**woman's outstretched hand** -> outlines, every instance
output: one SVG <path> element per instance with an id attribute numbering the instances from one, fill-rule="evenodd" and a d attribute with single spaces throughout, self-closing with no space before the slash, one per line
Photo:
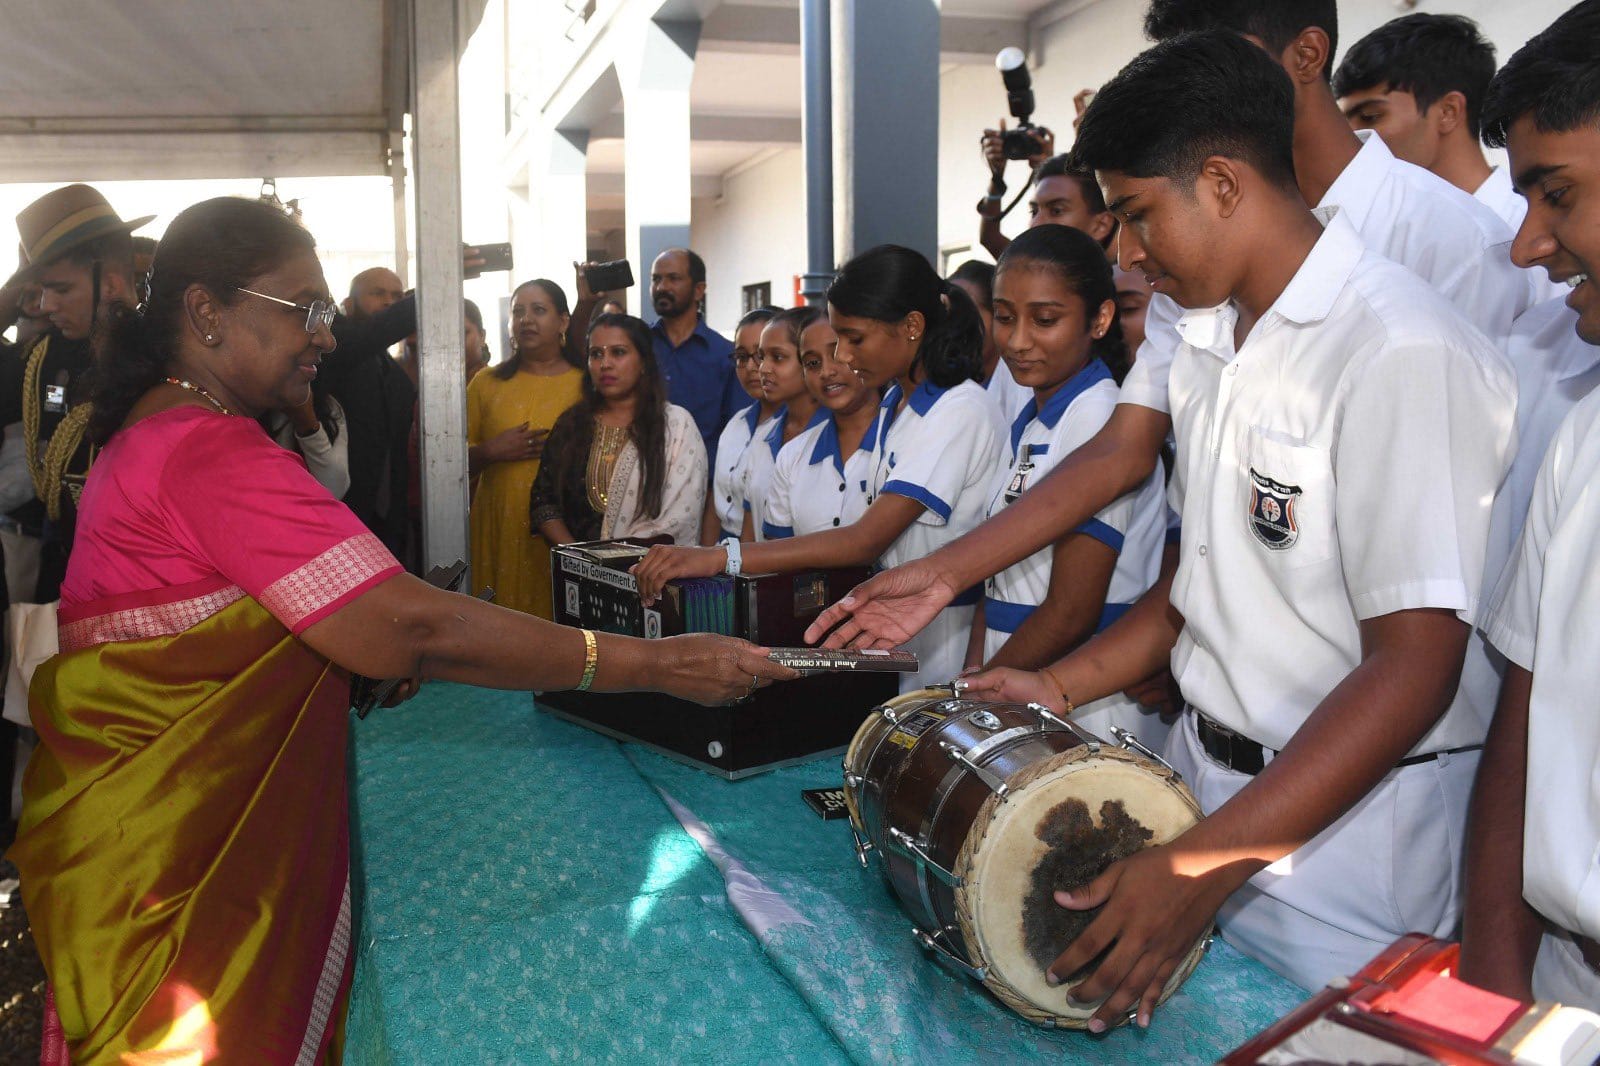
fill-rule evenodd
<path id="1" fill-rule="evenodd" d="M 664 692 L 708 706 L 725 704 L 749 697 L 758 689 L 777 681 L 796 679 L 800 676 L 795 670 L 771 662 L 767 657 L 769 650 L 739 639 L 711 634 L 691 634 L 662 639 L 656 643 L 663 673 L 650 686 Z"/>
<path id="2" fill-rule="evenodd" d="M 636 579 L 641 597 L 646 605 L 652 605 L 660 596 L 668 581 L 679 578 L 711 577 L 724 572 L 726 564 L 726 549 L 718 547 L 707 548 L 658 545 L 650 548 L 645 558 L 633 566 L 630 571 Z"/>

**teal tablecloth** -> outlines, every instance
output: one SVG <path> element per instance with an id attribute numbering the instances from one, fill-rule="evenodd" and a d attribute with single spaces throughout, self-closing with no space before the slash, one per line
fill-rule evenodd
<path id="1" fill-rule="evenodd" d="M 1101 1038 L 1044 1031 L 1022 1022 L 973 984 L 926 960 L 908 936 L 908 922 L 875 876 L 861 869 L 851 853 L 847 822 L 823 822 L 800 799 L 801 788 L 837 785 L 838 759 L 826 759 L 733 784 L 538 713 L 527 696 L 436 684 L 405 706 L 353 723 L 353 810 L 360 927 L 346 1048 L 352 1063 L 683 1062 L 970 1062 L 974 1061 L 1207 1062 L 1290 1010 L 1305 993 L 1219 942 L 1186 987 L 1159 1011 L 1150 1032 L 1124 1028 Z"/>

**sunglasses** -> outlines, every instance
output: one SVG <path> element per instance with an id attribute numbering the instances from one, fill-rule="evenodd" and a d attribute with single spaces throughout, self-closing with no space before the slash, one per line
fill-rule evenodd
<path id="1" fill-rule="evenodd" d="M 332 324 L 339 313 L 338 305 L 330 300 L 318 300 L 308 305 L 298 303 L 241 287 L 236 287 L 237 291 L 264 299 L 291 309 L 305 312 L 304 330 L 309 334 L 315 334 L 319 328 L 331 328 Z"/>

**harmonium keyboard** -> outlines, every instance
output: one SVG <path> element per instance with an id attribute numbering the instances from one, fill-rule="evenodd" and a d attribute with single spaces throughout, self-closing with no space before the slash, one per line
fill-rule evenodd
<path id="1" fill-rule="evenodd" d="M 726 707 L 705 707 L 658 693 L 548 692 L 535 697 L 541 709 L 611 736 L 639 744 L 728 779 L 738 779 L 784 765 L 842 751 L 871 708 L 898 694 L 898 676 L 892 672 L 826 672 L 760 689 L 750 700 Z M 564 545 L 551 550 L 553 613 L 557 623 L 650 640 L 688 633 L 714 633 L 742 638 L 767 647 L 798 647 L 815 616 L 870 575 L 866 568 L 825 569 L 783 574 L 752 574 L 672 581 L 655 604 L 645 607 L 629 569 L 647 553 L 648 546 L 622 539 Z"/>

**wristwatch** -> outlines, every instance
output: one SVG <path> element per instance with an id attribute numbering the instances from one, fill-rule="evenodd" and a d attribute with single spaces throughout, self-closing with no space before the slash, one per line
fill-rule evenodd
<path id="1" fill-rule="evenodd" d="M 742 546 L 740 541 L 733 537 L 727 537 L 718 543 L 725 549 L 726 561 L 724 568 L 724 573 L 732 577 L 737 577 L 741 571 L 742 561 Z"/>

